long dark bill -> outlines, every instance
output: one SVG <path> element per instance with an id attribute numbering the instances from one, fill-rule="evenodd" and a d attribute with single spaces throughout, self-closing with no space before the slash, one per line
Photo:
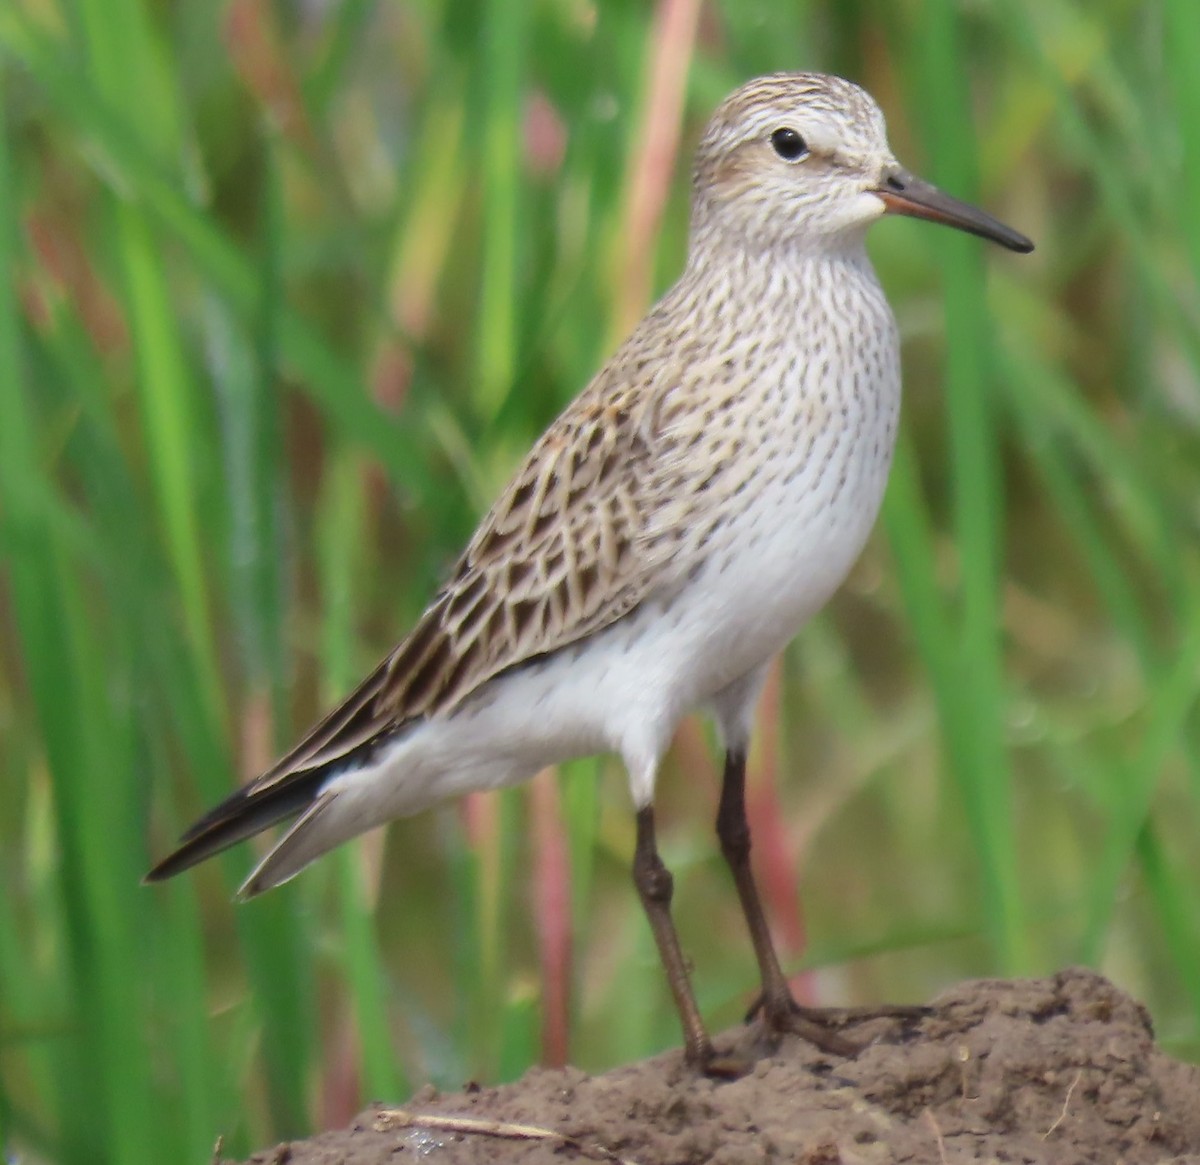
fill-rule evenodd
<path id="1" fill-rule="evenodd" d="M 976 207 L 952 197 L 933 185 L 898 167 L 889 173 L 875 192 L 885 204 L 888 212 L 938 222 L 995 242 L 1015 252 L 1027 253 L 1035 249 L 1032 241 Z"/>

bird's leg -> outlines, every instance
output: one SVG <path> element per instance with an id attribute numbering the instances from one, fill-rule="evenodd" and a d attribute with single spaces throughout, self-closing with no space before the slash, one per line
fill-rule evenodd
<path id="1" fill-rule="evenodd" d="M 673 877 L 660 858 L 656 844 L 653 807 L 647 806 L 637 812 L 637 837 L 633 868 L 633 879 L 653 933 L 683 1027 L 686 1060 L 694 1066 L 705 1071 L 714 1060 L 714 1050 L 702 1020 L 691 986 L 687 969 L 670 911 L 673 888 Z"/>
<path id="2" fill-rule="evenodd" d="M 723 854 L 732 873 L 759 966 L 762 984 L 760 1004 L 767 1026 L 776 1032 L 795 1031 L 825 1051 L 843 1055 L 854 1055 L 858 1047 L 809 1015 L 794 1000 L 776 954 L 750 863 L 751 840 L 745 805 L 745 753 L 739 749 L 726 752 L 723 780 L 716 827 Z"/>
<path id="3" fill-rule="evenodd" d="M 927 1013 L 925 1008 L 895 1007 L 849 1009 L 805 1007 L 794 1001 L 778 960 L 750 865 L 750 834 L 745 805 L 745 752 L 731 749 L 727 754 L 716 826 L 723 854 L 732 872 L 760 969 L 763 990 L 750 1015 L 761 1009 L 766 1025 L 775 1032 L 790 1031 L 799 1034 L 824 1051 L 841 1055 L 854 1055 L 860 1047 L 832 1029 L 837 1025 L 883 1016 L 910 1018 Z"/>

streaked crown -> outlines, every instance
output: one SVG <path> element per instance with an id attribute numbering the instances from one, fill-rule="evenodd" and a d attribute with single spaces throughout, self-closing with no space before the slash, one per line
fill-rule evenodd
<path id="1" fill-rule="evenodd" d="M 780 73 L 757 78 L 735 91 L 713 114 L 696 153 L 693 195 L 693 231 L 735 232 L 749 243 L 771 246 L 790 241 L 819 248 L 859 244 L 866 227 L 886 210 L 873 192 L 888 171 L 898 165 L 888 144 L 883 114 L 872 98 L 858 86 L 838 77 L 813 73 Z"/>

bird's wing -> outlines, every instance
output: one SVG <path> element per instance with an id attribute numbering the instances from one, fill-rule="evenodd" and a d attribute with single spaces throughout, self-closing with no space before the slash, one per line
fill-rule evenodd
<path id="1" fill-rule="evenodd" d="M 671 328 L 672 314 L 661 305 L 543 436 L 480 526 L 450 577 L 406 639 L 351 693 L 269 770 L 239 789 L 186 831 L 180 846 L 146 876 L 151 882 L 171 876 L 301 810 L 318 798 L 327 776 L 421 718 L 447 715 L 492 678 L 595 633 L 620 619 L 650 597 L 670 597 L 702 554 L 705 543 L 755 472 L 755 460 L 741 455 L 744 411 L 730 407 L 757 375 L 754 343 L 742 340 L 714 350 L 701 330 Z M 753 419 L 760 428 L 771 423 L 766 415 Z"/>
<path id="2" fill-rule="evenodd" d="M 662 521 L 664 494 L 672 485 L 671 439 L 663 430 L 663 402 L 674 394 L 659 387 L 658 361 L 617 360 L 611 363 L 541 438 L 481 524 L 453 572 L 411 632 L 343 703 L 329 714 L 267 772 L 244 789 L 252 795 L 329 766 L 418 719 L 450 712 L 491 677 L 564 647 L 622 618 L 652 590 L 670 585 L 670 567 L 679 536 L 672 521 Z"/>

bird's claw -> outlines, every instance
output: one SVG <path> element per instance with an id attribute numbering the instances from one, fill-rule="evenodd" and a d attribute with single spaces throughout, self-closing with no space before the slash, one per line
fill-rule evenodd
<path id="1" fill-rule="evenodd" d="M 932 1014 L 932 1008 L 922 1005 L 870 1005 L 858 1007 L 810 1007 L 799 1004 L 789 994 L 777 1002 L 769 1000 L 761 993 L 746 1014 L 747 1024 L 760 1015 L 766 1029 L 775 1034 L 797 1034 L 828 1054 L 854 1058 L 868 1044 L 854 1041 L 843 1035 L 839 1029 L 878 1019 L 892 1019 L 908 1023 Z"/>

